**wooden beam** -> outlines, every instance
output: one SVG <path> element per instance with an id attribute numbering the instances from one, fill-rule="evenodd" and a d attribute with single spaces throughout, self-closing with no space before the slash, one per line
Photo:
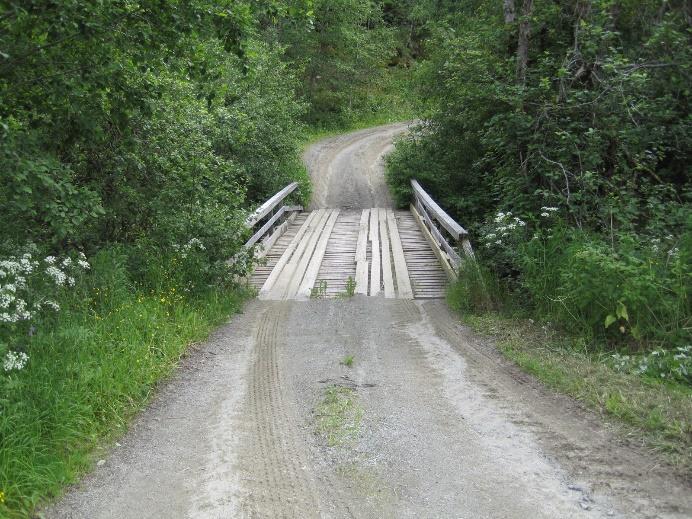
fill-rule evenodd
<path id="1" fill-rule="evenodd" d="M 448 260 L 456 271 L 461 262 L 461 258 L 454 248 L 450 245 L 440 231 L 434 224 L 430 216 L 427 212 L 425 207 L 418 203 L 416 205 L 418 212 L 426 226 L 428 231 L 436 241 L 438 246 L 447 256 Z"/>
<path id="2" fill-rule="evenodd" d="M 368 291 L 368 278 L 369 262 L 366 260 L 359 260 L 356 264 L 356 276 L 355 280 L 356 284 L 355 293 L 360 294 L 367 295 Z"/>
<path id="3" fill-rule="evenodd" d="M 395 298 L 396 294 L 394 288 L 389 242 L 389 233 L 387 227 L 386 211 L 383 207 L 378 210 L 378 215 L 380 230 L 381 246 L 382 270 L 385 298 Z"/>
<path id="4" fill-rule="evenodd" d="M 251 247 L 264 236 L 264 235 L 275 223 L 278 220 L 283 216 L 287 208 L 284 206 L 271 217 L 244 245 L 247 249 Z"/>
<path id="5" fill-rule="evenodd" d="M 410 209 L 420 228 L 424 236 L 432 248 L 448 278 L 453 281 L 458 277 L 456 272 L 449 262 L 447 256 L 443 252 L 435 239 L 431 234 L 424 222 L 422 217 L 415 206 L 411 205 Z"/>
<path id="6" fill-rule="evenodd" d="M 468 234 L 466 230 L 455 221 L 430 197 L 416 180 L 411 180 L 411 184 L 415 195 L 417 198 L 426 209 L 430 216 L 436 219 L 450 234 L 455 240 L 459 240 L 463 236 Z"/>
<path id="7" fill-rule="evenodd" d="M 391 209 L 387 209 L 387 218 L 390 236 L 392 252 L 396 277 L 398 297 L 402 299 L 413 299 L 413 293 L 410 281 L 409 275 L 402 244 L 395 215 Z"/>
<path id="8" fill-rule="evenodd" d="M 296 235 L 291 241 L 266 280 L 259 292 L 259 298 L 263 299 L 269 296 L 276 282 L 279 278 L 284 268 L 287 264 L 302 241 L 303 236 L 310 230 L 316 217 L 317 212 L 311 212 L 301 227 Z"/>
<path id="9" fill-rule="evenodd" d="M 332 211 L 317 244 L 302 281 L 296 293 L 296 298 L 310 298 L 311 291 L 315 284 L 327 247 L 328 242 L 340 211 L 337 209 Z"/>
<path id="10" fill-rule="evenodd" d="M 370 210 L 370 236 L 372 256 L 371 259 L 370 294 L 371 296 L 375 296 L 379 294 L 380 290 L 380 263 L 381 259 L 380 252 L 380 246 L 378 228 L 378 211 L 376 208 Z"/>
<path id="11" fill-rule="evenodd" d="M 321 218 L 315 227 L 311 235 L 303 238 L 306 244 L 302 255 L 296 264 L 292 272 L 289 269 L 289 274 L 285 277 L 290 279 L 287 288 L 281 299 L 295 299 L 298 289 L 306 271 L 311 258 L 325 226 L 328 221 L 331 214 L 331 210 L 325 210 Z M 292 265 L 289 263 L 289 267 Z"/>
<path id="12" fill-rule="evenodd" d="M 255 210 L 246 220 L 245 225 L 250 228 L 267 215 L 275 208 L 289 195 L 299 187 L 298 182 L 293 182 L 277 193 Z"/>
<path id="13" fill-rule="evenodd" d="M 362 211 L 359 227 L 359 232 L 357 240 L 355 259 L 356 262 L 366 260 L 368 233 L 368 228 L 370 209 L 366 209 Z"/>

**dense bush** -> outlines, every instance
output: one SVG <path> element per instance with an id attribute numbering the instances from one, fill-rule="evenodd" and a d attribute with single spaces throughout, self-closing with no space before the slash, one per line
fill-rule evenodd
<path id="1" fill-rule="evenodd" d="M 135 242 L 145 235 L 163 246 L 205 235 L 210 248 L 227 257 L 240 240 L 238 225 L 249 202 L 258 202 L 295 179 L 307 181 L 297 158 L 302 128 L 298 120 L 305 108 L 296 99 L 297 80 L 282 62 L 282 48 L 260 42 L 257 17 L 243 17 L 241 11 L 208 1 L 161 5 L 157 2 L 90 4 L 75 1 L 56 3 L 37 1 L 13 5 L 0 20 L 0 155 L 4 171 L 0 179 L 1 226 L 8 231 L 2 237 L 19 243 L 32 239 L 55 248 L 89 243 L 90 248 L 112 241 Z"/>
<path id="2" fill-rule="evenodd" d="M 464 276 L 455 293 L 469 296 L 468 307 L 504 306 L 522 310 L 593 338 L 631 350 L 684 347 L 690 342 L 690 226 L 692 195 L 689 172 L 692 126 L 689 115 L 689 82 L 692 60 L 688 12 L 680 3 L 636 2 L 506 2 L 516 13 L 508 18 L 502 3 L 481 1 L 465 3 L 458 14 L 434 26 L 428 45 L 429 59 L 419 67 L 418 89 L 427 100 L 427 115 L 411 137 L 400 142 L 388 162 L 388 179 L 400 204 L 409 202 L 409 180 L 416 177 L 457 219 L 472 230 L 482 265 Z M 528 54 L 521 54 L 522 42 L 528 42 Z"/>

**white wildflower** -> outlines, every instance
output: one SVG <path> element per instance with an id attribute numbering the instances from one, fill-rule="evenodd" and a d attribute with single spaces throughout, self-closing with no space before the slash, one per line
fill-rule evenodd
<path id="1" fill-rule="evenodd" d="M 53 256 L 47 256 L 44 260 L 44 262 L 50 265 L 54 264 L 56 262 L 56 258 Z"/>
<path id="2" fill-rule="evenodd" d="M 45 300 L 43 304 L 49 307 L 56 312 L 60 310 L 60 307 L 58 303 L 51 300 Z"/>
<path id="3" fill-rule="evenodd" d="M 3 361 L 3 367 L 5 372 L 9 372 L 14 370 L 18 371 L 24 368 L 27 363 L 29 359 L 29 356 L 23 352 L 8 351 Z"/>
<path id="4" fill-rule="evenodd" d="M 502 240 L 499 239 L 495 241 L 495 244 L 500 245 L 502 244 Z"/>
<path id="5" fill-rule="evenodd" d="M 64 285 L 67 278 L 66 274 L 58 268 L 53 266 L 49 266 L 45 271 L 52 279 L 56 285 L 60 286 Z"/>
<path id="6" fill-rule="evenodd" d="M 74 286 L 76 281 L 74 277 L 69 276 L 68 278 L 67 276 L 67 284 L 71 287 L 73 287 Z"/>
<path id="7" fill-rule="evenodd" d="M 26 277 L 22 276 L 17 276 L 15 279 L 15 284 L 18 289 L 25 289 L 27 286 L 27 282 Z"/>
<path id="8" fill-rule="evenodd" d="M 539 215 L 542 217 L 548 217 L 550 216 L 549 213 L 545 212 L 543 212 Z"/>
<path id="9" fill-rule="evenodd" d="M 90 268 L 90 264 L 86 261 L 82 259 L 79 259 L 78 262 L 79 266 L 83 269 L 85 270 L 89 270 Z"/>
<path id="10" fill-rule="evenodd" d="M 64 268 L 69 267 L 72 263 L 72 259 L 69 257 L 67 257 L 63 259 L 62 263 L 62 267 Z"/>
<path id="11" fill-rule="evenodd" d="M 200 250 L 206 250 L 206 249 L 202 242 L 197 238 L 191 238 L 185 246 L 186 250 L 190 250 L 195 247 L 199 249 Z"/>

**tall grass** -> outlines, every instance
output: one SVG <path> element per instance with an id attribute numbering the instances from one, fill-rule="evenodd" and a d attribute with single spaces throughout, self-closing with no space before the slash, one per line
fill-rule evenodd
<path id="1" fill-rule="evenodd" d="M 0 376 L 0 496 L 0 517 L 27 517 L 37 504 L 58 493 L 92 465 L 96 447 L 123 434 L 129 420 L 150 398 L 157 382 L 170 375 L 189 344 L 204 339 L 211 329 L 240 308 L 244 293 L 234 289 L 204 288 L 188 294 L 174 283 L 150 285 L 131 282 L 125 267 L 126 257 L 119 251 L 107 250 L 99 253 L 92 261 L 92 271 L 61 304 L 60 314 L 36 323 L 36 332 L 30 340 L 30 361 L 23 370 Z"/>

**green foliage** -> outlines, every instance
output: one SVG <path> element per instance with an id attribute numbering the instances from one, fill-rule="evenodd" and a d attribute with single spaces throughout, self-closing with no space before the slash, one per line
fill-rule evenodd
<path id="1" fill-rule="evenodd" d="M 358 401 L 358 394 L 351 388 L 336 385 L 332 385 L 325 389 L 323 400 L 315 407 L 315 414 L 317 423 L 316 430 L 326 441 L 328 447 L 336 447 L 355 440 L 358 436 L 363 414 L 363 410 Z"/>
<path id="2" fill-rule="evenodd" d="M 553 317 L 563 322 L 586 327 L 589 332 L 597 336 L 607 335 L 613 342 L 630 338 L 639 341 L 653 341 L 667 345 L 684 344 L 688 337 L 686 330 L 690 320 L 689 281 L 690 272 L 689 265 L 671 242 L 663 251 L 652 249 L 651 244 L 641 245 L 634 236 L 620 236 L 614 247 L 595 236 L 590 236 L 580 231 L 565 231 L 544 239 L 535 239 L 527 244 L 522 272 L 524 285 L 533 297 L 540 314 Z"/>
<path id="3" fill-rule="evenodd" d="M 0 517 L 27 517 L 41 500 L 59 493 L 63 486 L 72 482 L 93 464 L 92 450 L 100 445 L 104 438 L 113 439 L 123 434 L 130 418 L 146 404 L 157 381 L 171 373 L 189 343 L 203 339 L 210 329 L 239 308 L 243 296 L 236 290 L 199 289 L 193 294 L 171 284 L 164 290 L 138 288 L 128 273 L 128 259 L 122 247 L 102 250 L 91 259 L 91 271 L 83 275 L 73 288 L 50 295 L 60 307 L 58 314 L 50 311 L 33 319 L 34 333 L 22 335 L 29 358 L 24 369 L 1 373 L 0 381 L 0 489 L 4 494 L 4 503 L 0 503 Z"/>
<path id="4" fill-rule="evenodd" d="M 68 242 L 96 247 L 101 243 L 155 238 L 160 245 L 206 235 L 214 250 L 221 252 L 221 243 L 239 245 L 243 208 L 266 198 L 288 182 L 299 178 L 307 188 L 306 176 L 297 158 L 302 127 L 297 120 L 305 109 L 295 96 L 296 79 L 282 60 L 282 48 L 262 43 L 258 24 L 264 8 L 236 0 L 219 3 L 204 0 L 161 6 L 157 2 L 90 4 L 75 1 L 56 4 L 38 0 L 13 5 L 0 20 L 0 138 L 0 158 L 3 162 L 0 200 L 7 209 L 0 216 L 0 225 L 13 229 L 15 241 L 38 240 L 58 248 Z"/>
<path id="5" fill-rule="evenodd" d="M 346 296 L 348 297 L 352 297 L 354 296 L 356 287 L 356 283 L 355 279 L 351 276 L 349 276 L 346 283 Z"/>
<path id="6" fill-rule="evenodd" d="M 417 84 L 421 97 L 427 99 L 426 116 L 412 136 L 401 141 L 388 160 L 388 179 L 398 202 L 404 206 L 410 199 L 409 180 L 416 177 L 443 206 L 473 231 L 488 288 L 484 290 L 473 273 L 465 273 L 450 295 L 461 307 L 483 309 L 499 287 L 505 307 L 516 307 L 613 345 L 633 349 L 689 345 L 690 305 L 689 221 L 692 203 L 689 169 L 692 129 L 689 113 L 689 78 L 692 62 L 689 27 L 683 5 L 675 2 L 662 7 L 656 2 L 534 2 L 530 20 L 529 50 L 526 80 L 516 75 L 518 22 L 503 23 L 501 3 L 481 1 L 461 5 L 456 14 L 429 26 L 428 59 L 418 67 Z M 560 208 L 556 223 L 548 225 L 552 217 L 546 206 Z"/>
<path id="7" fill-rule="evenodd" d="M 313 298 L 322 298 L 326 296 L 327 290 L 327 280 L 319 280 L 316 287 L 311 288 L 311 292 L 310 297 Z"/>
<path id="8" fill-rule="evenodd" d="M 398 120 L 409 118 L 414 104 L 408 93 L 409 69 L 413 66 L 411 54 L 420 55 L 421 29 L 430 15 L 430 10 L 420 10 L 407 1 L 333 0 L 298 1 L 290 2 L 289 10 L 293 16 L 274 19 L 267 34 L 286 48 L 286 57 L 293 68 L 300 71 L 301 80 L 298 92 L 309 103 L 305 120 L 312 126 L 320 128 L 348 128 L 364 120 Z"/>
<path id="9" fill-rule="evenodd" d="M 490 271 L 477 261 L 464 261 L 460 266 L 457 280 L 448 287 L 447 294 L 447 300 L 450 306 L 455 310 L 462 313 L 472 313 L 489 311 L 498 307 L 504 295 L 503 289 L 498 282 L 498 278 L 492 275 Z"/>
<path id="10" fill-rule="evenodd" d="M 610 364 L 618 371 L 651 377 L 659 380 L 663 379 L 681 382 L 692 385 L 692 346 L 688 345 L 684 347 L 677 347 L 673 349 L 657 349 L 645 354 L 634 355 L 624 354 L 611 354 Z"/>

